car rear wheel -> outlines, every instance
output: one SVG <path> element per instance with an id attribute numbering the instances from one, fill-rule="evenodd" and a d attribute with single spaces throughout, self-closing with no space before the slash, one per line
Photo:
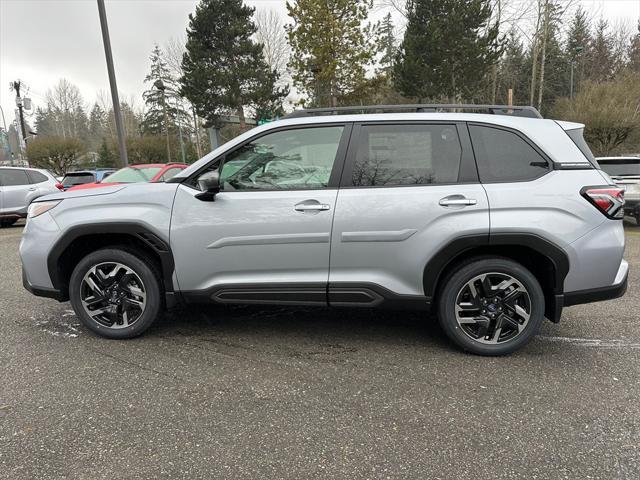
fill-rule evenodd
<path id="1" fill-rule="evenodd" d="M 161 286 L 158 275 L 151 266 L 152 263 L 127 250 L 112 248 L 95 251 L 79 261 L 70 278 L 69 291 L 70 300 L 75 312 L 85 326 L 101 336 L 118 339 L 133 338 L 143 333 L 159 316 L 162 305 Z"/>
<path id="2" fill-rule="evenodd" d="M 511 353 L 526 345 L 538 332 L 544 316 L 545 304 L 543 292 L 535 276 L 520 264 L 509 259 L 497 257 L 488 257 L 472 259 L 445 277 L 439 300 L 438 319 L 448 337 L 457 345 L 467 351 L 481 355 L 503 355 Z"/>

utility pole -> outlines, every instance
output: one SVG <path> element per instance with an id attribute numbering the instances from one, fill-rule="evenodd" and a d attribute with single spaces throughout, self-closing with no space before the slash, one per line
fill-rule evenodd
<path id="1" fill-rule="evenodd" d="M 18 108 L 19 112 L 20 125 L 21 135 L 26 147 L 27 141 L 27 136 L 25 126 L 23 108 L 23 102 L 20 94 L 20 90 L 22 86 L 21 80 L 17 80 L 11 83 L 11 87 L 16 93 L 16 104 Z"/>
<path id="2" fill-rule="evenodd" d="M 116 127 L 118 138 L 120 156 L 124 166 L 128 166 L 128 159 L 125 142 L 124 130 L 117 87 L 114 69 L 110 40 L 107 21 L 104 0 L 97 0 L 100 21 L 103 40 L 108 73 L 115 119 Z"/>
<path id="3" fill-rule="evenodd" d="M 9 137 L 9 131 L 7 128 L 4 112 L 0 104 L 0 113 L 2 114 L 2 118 L 4 129 L 4 133 L 7 143 L 8 146 L 11 159 L 10 160 L 12 167 L 14 164 L 14 155 Z"/>

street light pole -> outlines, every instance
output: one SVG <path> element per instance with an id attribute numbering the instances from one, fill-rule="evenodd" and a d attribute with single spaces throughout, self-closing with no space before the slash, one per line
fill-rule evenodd
<path id="1" fill-rule="evenodd" d="M 115 75 L 109 34 L 105 7 L 104 0 L 97 0 L 100 21 L 103 40 L 108 73 L 114 113 L 117 134 L 118 136 L 119 151 L 124 167 L 128 166 L 128 158 L 126 149 L 124 129 Z"/>

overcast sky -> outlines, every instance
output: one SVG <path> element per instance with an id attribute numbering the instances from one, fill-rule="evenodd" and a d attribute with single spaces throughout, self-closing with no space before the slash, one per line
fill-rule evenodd
<path id="1" fill-rule="evenodd" d="M 99 90 L 108 92 L 109 88 L 97 9 L 96 0 L 0 0 L 0 104 L 4 110 L 7 124 L 14 118 L 14 94 L 9 91 L 9 82 L 19 78 L 25 83 L 35 106 L 43 106 L 45 92 L 61 78 L 66 78 L 79 87 L 88 105 L 94 101 Z M 163 46 L 170 38 L 184 35 L 189 13 L 194 11 L 197 0 L 106 0 L 106 6 L 119 91 L 127 99 L 135 97 L 139 107 L 143 104 L 140 95 L 144 89 L 143 80 L 149 68 L 149 54 L 156 42 Z M 596 16 L 602 16 L 612 23 L 625 19 L 635 24 L 640 16 L 640 0 L 578 0 Z M 286 20 L 285 0 L 254 0 L 247 3 L 260 9 L 274 9 Z M 386 12 L 376 9 L 375 17 L 381 17 Z"/>

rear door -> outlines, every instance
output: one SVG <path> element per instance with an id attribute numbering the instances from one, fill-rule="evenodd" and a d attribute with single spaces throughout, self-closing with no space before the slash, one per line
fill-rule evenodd
<path id="1" fill-rule="evenodd" d="M 27 197 L 37 189 L 36 185 L 31 185 L 28 177 L 25 171 L 21 169 L 0 169 L 0 194 L 1 198 L 0 205 L 0 213 L 17 213 L 21 214 L 25 213 L 28 206 Z"/>
<path id="2" fill-rule="evenodd" d="M 337 202 L 333 228 L 329 280 L 329 303 L 334 304 L 374 304 L 385 297 L 404 299 L 425 303 L 423 282 L 425 267 L 434 254 L 453 240 L 464 235 L 489 235 L 489 214 L 486 194 L 479 182 L 467 130 L 464 123 L 446 123 L 411 122 L 407 123 L 363 123 L 354 127 Z"/>

